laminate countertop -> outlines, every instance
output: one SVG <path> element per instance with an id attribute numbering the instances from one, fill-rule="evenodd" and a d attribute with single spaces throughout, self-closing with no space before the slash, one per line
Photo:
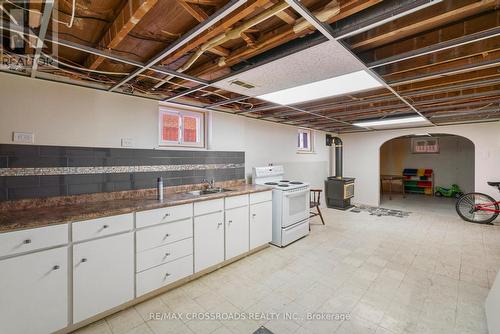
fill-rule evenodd
<path id="1" fill-rule="evenodd" d="M 226 187 L 232 191 L 199 196 L 187 193 L 181 193 L 167 194 L 162 202 L 149 195 L 142 198 L 120 199 L 107 200 L 38 208 L 12 210 L 0 212 L 0 233 L 9 232 L 19 230 L 60 224 L 77 221 L 81 221 L 103 217 L 134 212 L 203 201 L 271 190 L 272 188 L 264 186 L 254 185 L 240 185 L 238 186 Z"/>

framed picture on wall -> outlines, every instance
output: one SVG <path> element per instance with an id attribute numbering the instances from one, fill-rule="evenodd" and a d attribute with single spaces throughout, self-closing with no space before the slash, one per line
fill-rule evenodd
<path id="1" fill-rule="evenodd" d="M 412 138 L 411 141 L 411 147 L 412 153 L 416 154 L 429 153 L 439 153 L 439 138 L 433 137 L 428 137 L 424 138 Z"/>

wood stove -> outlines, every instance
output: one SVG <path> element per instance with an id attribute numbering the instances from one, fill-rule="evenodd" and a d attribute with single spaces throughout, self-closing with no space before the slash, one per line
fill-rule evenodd
<path id="1" fill-rule="evenodd" d="M 350 208 L 354 205 L 351 205 L 351 199 L 354 195 L 354 178 L 332 176 L 327 178 L 325 182 L 325 190 L 327 207 L 332 208 L 345 210 Z"/>
<path id="2" fill-rule="evenodd" d="M 342 164 L 343 162 L 342 141 L 339 137 L 334 137 L 329 141 L 327 137 L 327 142 L 333 143 L 335 146 L 335 176 L 329 176 L 325 182 L 325 194 L 327 207 L 344 210 L 351 208 L 351 199 L 354 195 L 354 178 L 346 177 L 342 177 Z"/>

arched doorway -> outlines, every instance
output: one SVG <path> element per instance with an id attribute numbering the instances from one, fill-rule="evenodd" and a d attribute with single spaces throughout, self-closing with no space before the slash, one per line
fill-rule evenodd
<path id="1" fill-rule="evenodd" d="M 457 185 L 463 193 L 474 191 L 475 146 L 473 142 L 467 138 L 458 135 L 439 133 L 420 134 L 413 134 L 397 137 L 386 141 L 380 147 L 380 206 L 415 211 L 423 210 L 441 213 L 454 213 L 454 192 L 450 189 L 456 189 L 451 185 Z M 436 191 L 439 187 L 445 188 L 437 194 L 442 196 L 436 196 Z"/>

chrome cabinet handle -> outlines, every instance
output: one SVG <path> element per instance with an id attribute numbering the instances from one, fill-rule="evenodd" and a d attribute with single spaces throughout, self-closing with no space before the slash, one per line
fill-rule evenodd
<path id="1" fill-rule="evenodd" d="M 81 261 L 83 263 L 87 262 L 88 261 L 87 258 L 82 258 Z"/>
<path id="2" fill-rule="evenodd" d="M 164 237 L 165 240 L 167 238 L 171 235 L 168 233 L 166 233 Z"/>
<path id="3" fill-rule="evenodd" d="M 25 244 L 30 244 L 32 242 L 31 239 L 27 239 L 22 242 Z"/>
<path id="4" fill-rule="evenodd" d="M 253 215 L 252 213 L 252 217 L 256 217 L 256 216 L 255 212 Z"/>
<path id="5" fill-rule="evenodd" d="M 55 270 L 61 269 L 60 268 L 60 266 L 58 265 L 54 265 L 52 269 Z"/>
<path id="6" fill-rule="evenodd" d="M 108 225 L 102 225 L 104 226 L 101 228 L 106 229 L 110 226 Z"/>
<path id="7" fill-rule="evenodd" d="M 166 213 L 164 216 L 164 218 L 166 218 L 170 216 L 170 213 Z"/>
<path id="8" fill-rule="evenodd" d="M 229 219 L 228 224 L 231 224 L 232 222 L 232 220 L 230 220 Z"/>
<path id="9" fill-rule="evenodd" d="M 172 274 L 166 273 L 164 277 L 164 280 L 168 278 L 167 277 L 171 275 Z"/>
<path id="10" fill-rule="evenodd" d="M 164 257 L 167 257 L 171 255 L 168 251 L 167 254 L 166 252 Z"/>
<path id="11" fill-rule="evenodd" d="M 218 228 L 223 225 L 221 222 L 217 224 L 217 226 Z"/>

